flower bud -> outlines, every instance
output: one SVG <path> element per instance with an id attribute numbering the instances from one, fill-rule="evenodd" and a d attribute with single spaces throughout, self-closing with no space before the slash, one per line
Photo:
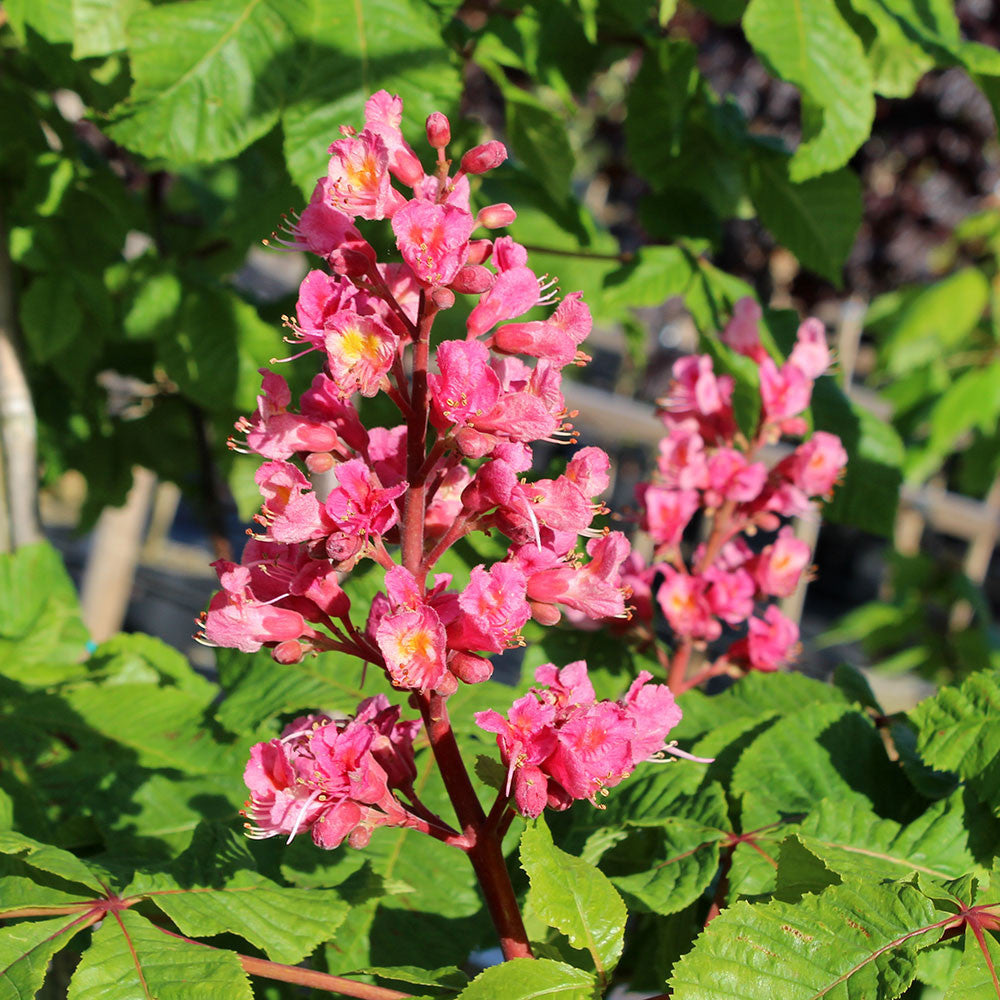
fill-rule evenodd
<path id="1" fill-rule="evenodd" d="M 439 309 L 446 309 L 450 308 L 454 305 L 455 299 L 454 293 L 449 288 L 438 287 L 431 290 L 431 298 Z"/>
<path id="2" fill-rule="evenodd" d="M 496 168 L 507 158 L 507 151 L 503 143 L 494 140 L 475 147 L 464 154 L 460 166 L 463 172 L 471 174 L 480 174 Z"/>
<path id="3" fill-rule="evenodd" d="M 495 276 L 488 269 L 479 265 L 467 265 L 460 269 L 450 287 L 453 291 L 465 294 L 480 294 L 491 288 Z"/>
<path id="4" fill-rule="evenodd" d="M 448 668 L 457 678 L 469 684 L 479 683 L 489 679 L 493 671 L 493 666 L 489 659 L 481 656 L 463 651 L 453 651 L 448 657 Z"/>
<path id="5" fill-rule="evenodd" d="M 306 455 L 305 463 L 309 472 L 313 474 L 321 474 L 330 470 L 335 463 L 332 455 L 327 452 L 317 452 Z"/>
<path id="6" fill-rule="evenodd" d="M 450 124 L 448 118 L 440 112 L 433 112 L 426 120 L 426 133 L 429 144 L 436 149 L 443 149 L 448 145 L 451 139 Z"/>
<path id="7" fill-rule="evenodd" d="M 480 225 L 488 229 L 494 229 L 506 227 L 516 220 L 516 212 L 508 203 L 499 203 L 487 206 L 480 210 L 477 216 L 477 220 Z"/>
<path id="8" fill-rule="evenodd" d="M 466 264 L 471 265 L 484 263 L 490 256 L 493 250 L 493 241 L 486 239 L 470 241 L 468 245 L 468 252 L 466 258 Z"/>
<path id="9" fill-rule="evenodd" d="M 304 651 L 300 643 L 296 640 L 285 640 L 274 647 L 272 651 L 272 657 L 278 663 L 286 665 L 298 663 L 302 660 Z"/>
<path id="10" fill-rule="evenodd" d="M 375 264 L 377 258 L 373 247 L 364 240 L 352 240 L 333 250 L 329 255 L 328 260 L 332 269 L 335 274 L 351 277 L 360 277 L 366 275 Z"/>

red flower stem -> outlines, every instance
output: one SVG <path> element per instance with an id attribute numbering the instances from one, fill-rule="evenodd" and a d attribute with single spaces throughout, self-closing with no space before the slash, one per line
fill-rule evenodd
<path id="1" fill-rule="evenodd" d="M 401 535 L 402 563 L 416 577 L 421 588 L 424 580 L 419 576 L 420 566 L 423 557 L 427 483 L 425 476 L 421 475 L 426 458 L 426 438 L 428 415 L 427 377 L 430 331 L 436 310 L 435 306 L 426 300 L 425 294 L 421 292 L 418 314 L 419 321 L 414 344 L 411 393 L 411 412 L 407 421 L 407 478 L 410 486 L 405 496 Z"/>
<path id="2" fill-rule="evenodd" d="M 510 797 L 503 789 L 498 791 L 497 797 L 490 811 L 483 828 L 483 832 L 499 830 L 501 820 L 507 810 Z"/>
<path id="3" fill-rule="evenodd" d="M 435 758 L 462 829 L 471 842 L 468 852 L 497 932 L 505 959 L 533 957 L 497 833 L 487 829 L 486 818 L 465 767 L 448 716 L 445 698 L 439 695 L 420 693 L 417 698 Z"/>
<path id="4" fill-rule="evenodd" d="M 470 530 L 468 523 L 469 518 L 468 514 L 460 514 L 445 534 L 433 547 L 422 560 L 420 568 L 422 573 L 426 575 L 438 560 L 450 547 Z"/>
<path id="5" fill-rule="evenodd" d="M 730 669 L 731 665 L 724 656 L 715 662 L 707 666 L 688 679 L 683 682 L 680 693 L 698 686 L 713 677 L 727 673 Z"/>
<path id="6" fill-rule="evenodd" d="M 678 696 L 685 688 L 685 680 L 693 645 L 691 639 L 685 639 L 679 645 L 672 658 L 667 683 L 672 693 Z"/>

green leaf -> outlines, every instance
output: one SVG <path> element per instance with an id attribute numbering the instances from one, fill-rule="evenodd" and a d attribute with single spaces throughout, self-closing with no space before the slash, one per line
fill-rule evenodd
<path id="1" fill-rule="evenodd" d="M 567 200 L 575 157 L 569 142 L 566 125 L 561 118 L 531 95 L 515 87 L 504 87 L 508 138 L 514 155 L 541 184 L 548 195 L 557 203 Z"/>
<path id="2" fill-rule="evenodd" d="M 993 934 L 986 933 L 977 938 L 971 928 L 966 928 L 964 940 L 964 950 L 961 963 L 950 985 L 944 995 L 943 1000 L 986 1000 L 997 995 L 997 969 L 1000 969 L 1000 943 Z"/>
<path id="3" fill-rule="evenodd" d="M 889 5 L 877 0 L 850 0 L 854 10 L 868 19 L 874 27 L 875 34 L 867 48 L 867 56 L 872 69 L 874 90 L 884 97 L 910 97 L 923 74 L 935 67 L 935 59 L 913 35 L 910 24 L 894 15 Z"/>
<path id="4" fill-rule="evenodd" d="M 128 49 L 134 85 L 128 101 L 116 109 L 117 118 L 108 130 L 114 140 L 143 156 L 161 158 L 176 165 L 230 158 L 270 130 L 277 121 L 296 66 L 293 24 L 310 0 L 193 0 L 187 3 L 161 5 L 137 12 L 128 22 Z"/>
<path id="5" fill-rule="evenodd" d="M 698 939 L 693 949 L 675 967 L 671 982 L 673 1000 L 718 1000 L 722 996 L 749 1000 L 811 1000 L 820 996 L 834 1000 L 861 997 L 898 997 L 914 976 L 916 948 L 920 942 L 907 936 L 933 924 L 933 905 L 910 885 L 877 885 L 861 882 L 833 886 L 818 895 L 806 895 L 796 904 L 779 901 L 757 906 L 740 901 L 719 914 Z"/>
<path id="6" fill-rule="evenodd" d="M 840 287 L 842 268 L 854 243 L 862 215 L 861 186 L 854 172 L 846 167 L 795 184 L 789 177 L 789 160 L 782 155 L 760 150 L 755 152 L 749 167 L 749 188 L 761 223 L 768 228 L 774 237 L 797 257 L 803 266 L 821 275 Z"/>
<path id="7" fill-rule="evenodd" d="M 206 727 L 204 699 L 174 687 L 159 687 L 147 684 L 126 683 L 104 686 L 88 685 L 66 691 L 66 701 L 84 723 L 111 740 L 134 751 L 138 763 L 147 767 L 176 769 L 190 774 L 239 773 L 244 763 L 242 748 L 218 742 Z"/>
<path id="8" fill-rule="evenodd" d="M 85 864 L 70 853 L 48 844 L 44 844 L 17 832 L 0 832 L 0 854 L 13 857 L 31 867 L 57 876 L 67 881 L 84 885 L 102 895 L 106 893 L 105 887 L 95 873 Z"/>
<path id="9" fill-rule="evenodd" d="M 236 933 L 262 950 L 274 961 L 295 965 L 309 955 L 317 945 L 330 937 L 347 916 L 349 904 L 331 889 L 283 887 L 256 872 L 244 840 L 230 830 L 202 827 L 188 851 L 172 867 L 172 872 L 138 875 L 122 895 L 145 897 L 166 914 L 186 936 L 207 937 L 227 932 Z"/>
<path id="10" fill-rule="evenodd" d="M 456 1000 L 527 1000 L 592 1000 L 594 987 L 593 975 L 563 963 L 545 959 L 518 958 L 489 968 L 476 977 Z"/>
<path id="11" fill-rule="evenodd" d="M 543 818 L 525 828 L 520 847 L 521 864 L 530 880 L 530 898 L 533 909 L 547 924 L 565 934 L 574 948 L 587 950 L 592 956 L 599 980 L 605 984 L 622 953 L 627 912 L 621 898 L 605 875 L 592 865 L 561 850 L 554 843 Z"/>
<path id="12" fill-rule="evenodd" d="M 364 4 L 345 0 L 310 0 L 309 11 L 299 28 L 304 40 L 298 57 L 298 80 L 282 118 L 285 153 L 290 176 L 307 196 L 319 176 L 326 174 L 327 148 L 338 136 L 339 125 L 362 126 L 364 101 L 380 87 L 404 99 L 403 131 L 417 147 L 427 115 L 436 110 L 448 113 L 455 109 L 462 90 L 461 73 L 428 7 L 417 0 L 365 0 Z"/>
<path id="13" fill-rule="evenodd" d="M 139 285 L 123 317 L 122 326 L 127 338 L 134 340 L 153 338 L 167 325 L 169 321 L 179 310 L 182 297 L 182 286 L 176 276 L 167 272 L 146 275 Z"/>
<path id="14" fill-rule="evenodd" d="M 607 275 L 604 284 L 604 300 L 610 306 L 625 309 L 660 305 L 673 296 L 683 294 L 691 281 L 692 271 L 689 260 L 678 247 L 646 246 L 637 251 L 636 259 Z"/>
<path id="15" fill-rule="evenodd" d="M 995 815 L 1000 816 L 1000 672 L 981 672 L 969 676 L 960 687 L 945 687 L 936 696 L 920 703 L 910 715 L 918 729 L 918 750 L 926 761 L 937 769 L 954 771 L 969 783 L 984 802 L 990 803 Z"/>
<path id="16" fill-rule="evenodd" d="M 185 395 L 211 412 L 253 411 L 260 384 L 259 368 L 275 356 L 285 356 L 287 345 L 283 345 L 277 330 L 260 318 L 256 309 L 230 292 L 212 288 L 192 288 L 185 294 L 175 327 L 168 336 L 161 336 L 157 342 L 158 357 L 169 375 Z"/>
<path id="17" fill-rule="evenodd" d="M 860 792 L 872 800 L 880 814 L 891 808 L 901 785 L 898 766 L 889 761 L 880 737 L 867 717 L 842 705 L 813 704 L 795 715 L 781 719 L 759 736 L 741 756 L 733 772 L 731 794 L 742 797 L 742 829 L 757 829 L 789 815 L 808 812 L 826 797 Z"/>
<path id="18" fill-rule="evenodd" d="M 36 996 L 41 988 L 52 957 L 81 929 L 78 920 L 72 916 L 62 916 L 42 921 L 17 923 L 0 929 L 0 1000 L 20 1000 Z"/>
<path id="19" fill-rule="evenodd" d="M 94 902 L 94 897 L 73 893 L 43 885 L 23 876 L 10 875 L 0 877 L 0 914 L 12 912 L 22 908 L 61 908 L 74 905 L 81 905 L 85 908 Z"/>
<path id="20" fill-rule="evenodd" d="M 235 953 L 193 943 L 168 935 L 131 910 L 124 910 L 105 920 L 94 935 L 92 944 L 84 954 L 71 980 L 67 1000 L 135 1000 L 140 997 L 154 997 L 158 1000 L 189 1000 L 196 993 L 218 1000 L 252 1000 L 253 995 L 246 975 Z"/>
<path id="21" fill-rule="evenodd" d="M 33 356 L 39 362 L 48 361 L 60 355 L 79 335 L 83 321 L 83 314 L 78 302 L 76 285 L 70 273 L 64 272 L 38 275 L 31 283 L 20 302 L 20 321 Z"/>
<path id="22" fill-rule="evenodd" d="M 989 285 L 982 271 L 969 266 L 903 299 L 899 311 L 892 321 L 882 320 L 880 326 L 887 331 L 881 340 L 878 353 L 890 376 L 900 376 L 933 360 L 962 343 L 979 322 L 989 302 Z"/>
<path id="23" fill-rule="evenodd" d="M 206 705 L 216 697 L 218 690 L 216 686 L 197 673 L 183 655 L 160 639 L 143 633 L 119 633 L 99 645 L 92 655 L 87 665 L 91 677 L 107 678 L 106 683 L 165 683 L 187 692 Z"/>
<path id="24" fill-rule="evenodd" d="M 887 537 L 892 535 L 902 475 L 901 471 L 904 455 L 903 444 L 893 427 L 853 400 L 847 399 L 831 377 L 818 379 L 814 389 L 811 408 L 815 429 L 828 431 L 839 436 L 849 457 L 843 483 L 835 488 L 833 498 L 823 508 L 824 517 L 834 522 L 847 524 Z"/>
<path id="25" fill-rule="evenodd" d="M 826 799 L 801 824 L 799 835 L 803 844 L 838 873 L 875 880 L 904 878 L 911 871 L 919 871 L 935 879 L 956 878 L 976 868 L 976 861 L 969 847 L 970 833 L 966 826 L 975 821 L 972 811 L 967 810 L 962 791 L 957 791 L 950 797 L 933 804 L 920 816 L 905 826 L 877 816 L 863 796 L 847 795 Z"/>
<path id="26" fill-rule="evenodd" d="M 772 673 L 754 672 L 741 679 L 719 695 L 708 696 L 697 690 L 687 692 L 681 696 L 679 703 L 684 713 L 680 722 L 671 733 L 672 738 L 688 740 L 712 731 L 720 725 L 741 719 L 756 719 L 776 713 L 790 714 L 817 703 L 846 705 L 845 695 L 833 686 L 797 673 Z"/>
<path id="27" fill-rule="evenodd" d="M 840 884 L 841 880 L 838 874 L 825 864 L 823 860 L 811 851 L 797 835 L 793 834 L 780 843 L 774 898 L 786 902 L 798 902 L 805 895 L 818 893 L 831 885 Z"/>
<path id="28" fill-rule="evenodd" d="M 130 17 L 138 11 L 148 7 L 148 0 L 72 0 L 73 59 L 80 59 L 108 55 L 126 48 L 126 26 Z"/>
<path id="29" fill-rule="evenodd" d="M 640 70 L 628 91 L 625 127 L 629 156 L 637 171 L 656 189 L 661 189 L 663 178 L 670 175 L 674 162 L 681 150 L 681 140 L 689 105 L 699 85 L 700 77 L 697 67 L 697 48 L 686 40 L 664 38 L 645 53 Z M 656 142 L 649 141 L 655 134 Z"/>
<path id="30" fill-rule="evenodd" d="M 959 375 L 934 403 L 929 415 L 931 433 L 926 445 L 908 456 L 906 470 L 908 481 L 921 482 L 940 467 L 964 434 L 976 427 L 987 435 L 995 429 L 1000 412 L 1000 362 L 994 362 L 983 368 L 973 368 Z"/>
<path id="31" fill-rule="evenodd" d="M 84 673 L 80 662 L 84 656 L 88 633 L 81 619 L 75 589 L 56 550 L 45 542 L 22 546 L 13 554 L 0 554 L 0 605 L 5 610 L 0 617 L 0 673 L 29 686 L 45 686 Z"/>
<path id="32" fill-rule="evenodd" d="M 821 123 L 817 134 L 803 139 L 790 164 L 790 178 L 798 183 L 844 166 L 869 135 L 874 117 L 873 79 L 861 42 L 840 15 L 833 0 L 750 0 L 743 22 L 743 28 L 748 40 L 773 73 L 801 88 L 804 105 L 809 102 L 821 111 Z"/>

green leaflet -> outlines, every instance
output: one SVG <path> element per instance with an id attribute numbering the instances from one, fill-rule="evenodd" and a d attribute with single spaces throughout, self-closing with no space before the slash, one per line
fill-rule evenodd
<path id="1" fill-rule="evenodd" d="M 990 804 L 995 815 L 1000 816 L 1000 670 L 972 674 L 960 687 L 945 687 L 933 698 L 923 701 L 910 715 L 918 729 L 918 749 L 924 760 L 935 768 L 954 771 L 969 783 L 983 801 Z"/>
<path id="2" fill-rule="evenodd" d="M 213 161 L 234 156 L 276 124 L 296 70 L 295 18 L 301 18 L 308 0 L 194 0 L 190 3 L 162 5 L 138 12 L 128 21 L 127 34 L 133 84 L 129 100 L 116 108 L 117 118 L 108 130 L 114 139 L 144 156 L 164 159 L 175 165 Z"/>
<path id="3" fill-rule="evenodd" d="M 834 0 L 751 0 L 742 23 L 746 36 L 757 52 L 775 73 L 801 89 L 804 104 L 809 103 L 819 110 L 821 122 L 815 133 L 804 138 L 790 163 L 790 176 L 793 181 L 800 182 L 842 167 L 869 135 L 875 108 L 871 72 L 860 41 L 840 15 Z"/>
<path id="4" fill-rule="evenodd" d="M 553 844 L 551 835 L 543 819 L 539 819 L 526 828 L 521 840 L 520 853 L 521 864 L 529 878 L 531 886 L 529 897 L 533 910 L 551 926 L 565 934 L 573 947 L 586 950 L 591 954 L 600 982 L 606 983 L 623 950 L 626 910 L 621 898 L 606 877 L 594 866 L 561 850 Z"/>
<path id="5" fill-rule="evenodd" d="M 52 956 L 63 947 L 80 928 L 78 919 L 71 916 L 61 916 L 47 920 L 35 922 L 23 922 L 0 928 L 0 1000 L 22 1000 L 27 997 L 34 997 L 41 987 Z"/>
<path id="6" fill-rule="evenodd" d="M 778 901 L 755 906 L 740 901 L 714 919 L 689 952 L 674 968 L 671 984 L 674 1000 L 772 1000 L 775 996 L 787 1000 L 842 1000 L 862 996 L 896 998 L 914 977 L 916 948 L 933 940 L 934 909 L 930 901 L 910 885 L 853 882 L 836 885 L 816 895 L 807 893 L 796 904 Z M 915 940 L 907 936 L 926 927 L 928 940 Z"/>
<path id="7" fill-rule="evenodd" d="M 560 962 L 544 959 L 515 959 L 487 969 L 473 980 L 471 984 L 459 995 L 458 1000 L 529 1000 L 592 1000 L 594 987 L 593 977 L 587 973 Z"/>
<path id="8" fill-rule="evenodd" d="M 140 997 L 155 997 L 159 1000 L 189 1000 L 198 993 L 218 1000 L 253 1000 L 250 985 L 235 953 L 185 941 L 168 935 L 132 910 L 126 910 L 106 919 L 95 933 L 91 946 L 85 953 L 70 983 L 68 1000 L 136 1000 Z"/>

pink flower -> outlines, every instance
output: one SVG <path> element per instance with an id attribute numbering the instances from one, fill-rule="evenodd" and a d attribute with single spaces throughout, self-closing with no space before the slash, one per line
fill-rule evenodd
<path id="1" fill-rule="evenodd" d="M 400 208 L 405 199 L 391 187 L 388 170 L 389 154 L 384 140 L 366 128 L 357 137 L 347 137 L 333 142 L 329 148 L 328 195 L 333 207 L 349 216 L 358 216 L 371 220 L 386 218 Z"/>
<path id="2" fill-rule="evenodd" d="M 388 153 L 390 171 L 403 183 L 412 188 L 424 178 L 424 171 L 417 156 L 404 139 L 400 128 L 403 108 L 402 100 L 396 95 L 389 95 L 387 91 L 381 90 L 369 97 L 365 105 L 365 130 L 378 136 L 382 141 Z"/>
<path id="3" fill-rule="evenodd" d="M 754 577 L 761 593 L 781 597 L 788 597 L 794 592 L 803 571 L 809 562 L 811 555 L 810 547 L 795 536 L 791 527 L 786 526 L 780 532 L 775 542 L 765 548 L 758 557 L 754 567 Z"/>
<path id="4" fill-rule="evenodd" d="M 223 589 L 214 595 L 202 620 L 202 638 L 209 644 L 237 649 L 246 653 L 258 652 L 265 644 L 276 644 L 286 640 L 297 639 L 311 631 L 300 613 L 258 601 L 250 588 L 250 571 L 246 568 L 224 560 L 219 560 L 212 565 L 218 573 Z"/>
<path id="5" fill-rule="evenodd" d="M 776 471 L 789 478 L 794 485 L 808 496 L 826 496 L 831 492 L 847 463 L 847 455 L 838 436 L 817 430 L 806 442 L 798 446 L 793 454 L 780 462 Z"/>
<path id="6" fill-rule="evenodd" d="M 707 601 L 712 613 L 731 625 L 740 625 L 749 618 L 753 610 L 755 588 L 753 577 L 744 569 L 727 570 L 717 566 L 711 566 L 702 575 L 703 579 L 708 582 Z"/>
<path id="7" fill-rule="evenodd" d="M 267 527 L 269 538 L 277 542 L 292 543 L 321 538 L 330 532 L 332 526 L 310 483 L 296 466 L 286 462 L 272 461 L 261 464 L 255 475 L 255 480 L 264 499 L 261 514 L 256 518 Z"/>
<path id="8" fill-rule="evenodd" d="M 721 446 L 713 452 L 707 461 L 707 478 L 705 494 L 705 502 L 707 506 L 718 507 L 727 501 L 733 501 L 737 503 L 749 503 L 756 499 L 764 488 L 769 472 L 763 462 L 748 463 L 744 455 L 735 449 Z"/>
<path id="9" fill-rule="evenodd" d="M 490 289 L 483 294 L 467 319 L 468 338 L 478 337 L 490 330 L 499 322 L 522 315 L 538 303 L 540 292 L 538 280 L 533 271 L 526 266 L 527 251 L 510 237 L 501 237 L 493 243 L 493 260 L 498 272 L 497 276 Z"/>
<path id="10" fill-rule="evenodd" d="M 806 410 L 809 405 L 812 389 L 812 380 L 807 376 L 795 364 L 787 363 L 779 370 L 770 358 L 766 358 L 759 364 L 760 386 L 764 417 L 768 422 L 780 423 L 797 416 Z"/>
<path id="11" fill-rule="evenodd" d="M 400 252 L 418 281 L 426 287 L 434 288 L 449 285 L 464 263 L 468 252 L 468 241 L 475 224 L 473 217 L 461 208 L 446 204 L 434 204 L 421 200 L 412 200 L 393 215 L 392 225 Z"/>
<path id="12" fill-rule="evenodd" d="M 492 339 L 492 346 L 501 352 L 549 359 L 561 367 L 584 357 L 577 347 L 591 333 L 592 319 L 589 308 L 582 301 L 582 292 L 575 292 L 565 297 L 549 320 L 509 324 L 498 329 Z M 503 275 L 515 273 L 511 270 Z"/>
<path id="13" fill-rule="evenodd" d="M 739 353 L 751 358 L 758 363 L 768 356 L 760 341 L 759 325 L 762 315 L 760 307 L 756 301 L 748 296 L 735 302 L 732 318 L 719 336 L 722 341 Z"/>
<path id="14" fill-rule="evenodd" d="M 671 427 L 665 437 L 660 440 L 657 464 L 664 485 L 673 489 L 684 490 L 704 489 L 707 484 L 708 469 L 703 440 L 699 432 L 697 421 L 688 419 L 680 422 Z"/>
<path id="15" fill-rule="evenodd" d="M 243 777 L 251 794 L 244 808 L 249 836 L 257 840 L 287 834 L 290 841 L 300 831 L 309 830 L 316 845 L 330 850 L 348 838 L 353 847 L 365 846 L 374 828 L 384 825 L 410 826 L 414 819 L 394 796 L 392 790 L 412 786 L 412 741 L 419 723 L 397 723 L 399 708 L 390 708 L 383 695 L 360 703 L 356 720 L 337 724 L 321 716 L 308 716 L 295 720 L 278 739 L 254 745 Z"/>
<path id="16" fill-rule="evenodd" d="M 309 204 L 298 218 L 286 223 L 290 240 L 276 239 L 276 243 L 283 249 L 309 251 L 329 261 L 338 249 L 345 244 L 364 242 L 351 217 L 333 207 L 329 192 L 329 180 L 322 177 L 315 185 Z"/>
<path id="17" fill-rule="evenodd" d="M 721 634 L 721 627 L 714 616 L 708 598 L 708 582 L 705 578 L 680 572 L 669 566 L 663 566 L 664 581 L 657 594 L 657 600 L 675 634 L 686 639 L 702 639 L 713 640 Z"/>
<path id="18" fill-rule="evenodd" d="M 406 491 L 407 486 L 405 482 L 386 488 L 379 486 L 367 464 L 358 458 L 337 465 L 338 484 L 328 495 L 325 504 L 325 512 L 333 529 L 362 537 L 372 534 L 382 535 L 397 523 L 400 514 L 394 501 Z"/>
<path id="19" fill-rule="evenodd" d="M 826 339 L 825 330 L 821 321 L 815 318 L 808 318 L 799 327 L 797 333 L 797 341 L 789 357 L 789 362 L 797 367 L 808 379 L 815 380 L 825 373 L 830 364 L 830 353 Z"/>
<path id="20" fill-rule="evenodd" d="M 364 397 L 373 397 L 379 390 L 394 361 L 399 341 L 395 333 L 374 316 L 363 316 L 343 310 L 327 320 L 324 342 L 331 376 L 341 397 L 346 399 L 358 390 Z"/>
<path id="21" fill-rule="evenodd" d="M 291 397 L 287 384 L 282 377 L 267 369 L 262 369 L 262 394 L 257 397 L 258 410 L 248 421 L 243 418 L 235 424 L 237 429 L 246 431 L 248 447 L 262 456 L 272 459 L 287 459 L 297 452 L 326 452 L 336 449 L 341 442 L 336 430 L 327 425 L 287 411 Z"/>
<path id="22" fill-rule="evenodd" d="M 577 661 L 560 670 L 547 663 L 536 670 L 536 680 L 549 688 L 535 688 L 513 703 L 506 719 L 494 710 L 477 713 L 476 722 L 484 730 L 496 733 L 502 761 L 508 769 L 507 790 L 524 816 L 535 817 L 546 807 L 565 809 L 576 799 L 594 799 L 606 788 L 618 783 L 663 746 L 665 737 L 682 715 L 666 685 L 648 685 L 651 676 L 643 671 L 620 702 L 596 701 L 584 661 Z"/>
<path id="23" fill-rule="evenodd" d="M 488 571 L 481 565 L 471 569 L 469 584 L 459 597 L 458 602 L 463 613 L 448 630 L 449 645 L 453 648 L 488 651 L 498 653 L 513 644 L 530 616 L 531 610 L 526 598 L 527 579 L 524 573 L 512 563 L 495 563 Z"/>
<path id="24" fill-rule="evenodd" d="M 651 484 L 641 484 L 637 489 L 637 497 L 643 509 L 641 522 L 643 529 L 647 531 L 658 545 L 673 548 L 679 544 L 685 528 L 701 504 L 698 492 L 694 490 L 677 490 Z"/>
<path id="25" fill-rule="evenodd" d="M 770 605 L 765 611 L 763 619 L 751 617 L 747 637 L 733 644 L 728 655 L 733 662 L 742 663 L 750 668 L 768 672 L 777 670 L 779 666 L 794 658 L 799 635 L 798 626 L 782 614 L 776 605 Z"/>

